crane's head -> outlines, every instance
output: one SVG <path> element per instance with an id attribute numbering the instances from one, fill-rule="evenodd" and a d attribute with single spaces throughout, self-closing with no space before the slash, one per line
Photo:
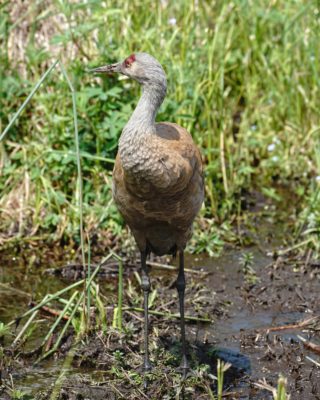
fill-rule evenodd
<path id="1" fill-rule="evenodd" d="M 133 53 L 123 61 L 117 63 L 96 68 L 90 70 L 90 72 L 97 73 L 105 73 L 109 74 L 118 72 L 131 78 L 136 80 L 141 84 L 149 86 L 158 85 L 166 87 L 166 76 L 164 71 L 161 65 L 155 58 L 150 55 L 146 53 Z"/>

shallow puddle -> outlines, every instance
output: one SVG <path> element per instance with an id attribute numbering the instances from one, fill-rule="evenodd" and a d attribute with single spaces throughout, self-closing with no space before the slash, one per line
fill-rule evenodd
<path id="1" fill-rule="evenodd" d="M 254 384 L 264 378 L 275 388 L 279 375 L 283 374 L 288 380 L 288 391 L 291 395 L 291 399 L 319 399 L 320 370 L 305 357 L 308 356 L 317 357 L 309 350 L 305 350 L 298 338 L 298 333 L 319 344 L 319 326 L 311 330 L 307 327 L 299 329 L 282 329 L 287 324 L 295 325 L 300 321 L 316 315 L 319 310 L 320 270 L 311 266 L 302 272 L 294 262 L 286 259 L 275 267 L 275 261 L 272 256 L 272 249 L 278 245 L 281 231 L 263 246 L 253 246 L 240 250 L 235 248 L 226 250 L 220 258 L 211 258 L 204 256 L 190 256 L 186 258 L 186 267 L 211 273 L 204 280 L 212 305 L 213 324 L 187 324 L 188 341 L 195 347 L 200 343 L 206 343 L 215 348 L 215 357 L 232 363 L 239 373 L 236 377 L 227 378 L 226 393 L 231 393 L 228 398 L 241 399 L 272 399 L 272 393 L 259 389 Z M 54 292 L 64 287 L 66 283 L 58 277 L 44 272 L 47 268 L 56 268 L 65 264 L 63 257 L 57 258 L 44 257 L 32 260 L 16 256 L 3 255 L 0 259 L 0 321 L 8 322 L 26 310 L 31 300 L 35 299 L 39 301 L 45 294 Z M 20 368 L 11 370 L 15 387 L 32 397 L 54 384 L 63 367 L 67 377 L 92 379 L 98 382 L 105 378 L 98 368 L 79 367 L 66 366 L 63 358 L 56 360 L 52 358 L 35 366 L 25 360 Z M 43 316 L 24 350 L 30 350 L 37 345 L 50 321 L 49 316 Z M 252 270 L 248 280 L 240 261 L 244 257 L 244 253 L 249 253 L 252 260 Z M 187 279 L 193 286 L 197 284 L 197 276 L 188 274 Z M 278 331 L 268 332 L 268 328 L 283 327 Z M 187 290 L 187 314 L 190 303 Z M 174 329 L 178 339 L 178 329 Z M 105 284 L 101 280 L 101 288 Z"/>

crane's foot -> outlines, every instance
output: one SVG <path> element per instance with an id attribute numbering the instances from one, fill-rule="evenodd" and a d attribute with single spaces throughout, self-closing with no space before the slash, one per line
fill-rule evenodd
<path id="1" fill-rule="evenodd" d="M 141 365 L 136 369 L 139 374 L 143 374 L 151 372 L 153 368 L 153 364 L 149 361 L 151 360 L 144 360 L 143 364 Z"/>
<path id="2" fill-rule="evenodd" d="M 142 367 L 143 371 L 144 378 L 143 381 L 143 385 L 144 389 L 147 389 L 148 385 L 148 373 L 151 372 L 151 371 L 153 367 L 150 361 L 146 359 Z"/>
<path id="3" fill-rule="evenodd" d="M 136 370 L 139 374 L 143 375 L 143 385 L 144 389 L 147 389 L 148 385 L 148 375 L 153 369 L 153 364 L 147 359 L 148 360 L 144 360 L 143 364 L 139 366 Z"/>
<path id="4" fill-rule="evenodd" d="M 185 380 L 190 373 L 190 369 L 188 361 L 186 356 L 184 355 L 182 358 L 182 360 L 180 366 L 178 368 L 178 372 L 180 372 L 182 376 L 182 379 Z"/>
<path id="5" fill-rule="evenodd" d="M 150 372 L 153 368 L 153 366 L 150 361 L 151 360 L 145 360 L 143 366 L 143 372 L 146 373 Z"/>

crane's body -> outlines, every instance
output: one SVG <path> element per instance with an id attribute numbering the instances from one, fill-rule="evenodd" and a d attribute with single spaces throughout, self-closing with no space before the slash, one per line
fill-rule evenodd
<path id="1" fill-rule="evenodd" d="M 152 252 L 158 255 L 174 254 L 179 250 L 183 250 L 192 233 L 192 223 L 201 206 L 203 199 L 203 190 L 202 171 L 200 155 L 192 140 L 191 135 L 184 129 L 175 124 L 169 123 L 160 123 L 155 125 L 154 133 L 145 132 L 134 136 L 127 146 L 125 138 L 120 138 L 121 143 L 113 174 L 113 196 L 120 212 L 129 226 L 134 236 L 140 251 Z M 126 137 L 126 129 L 122 135 Z"/>
<path id="2" fill-rule="evenodd" d="M 146 53 L 138 53 L 130 56 L 122 62 L 94 69 L 93 72 L 119 72 L 138 81 L 143 86 L 143 93 L 135 110 L 122 132 L 119 142 L 119 149 L 113 173 L 113 197 L 120 212 L 133 233 L 141 254 L 142 288 L 144 292 L 145 326 L 145 352 L 144 369 L 148 371 L 151 367 L 148 351 L 148 296 L 150 289 L 150 281 L 146 264 L 147 253 L 153 252 L 158 255 L 179 253 L 179 271 L 176 284 L 178 291 L 180 304 L 182 349 L 183 354 L 182 367 L 185 375 L 188 366 L 186 354 L 184 315 L 184 297 L 185 287 L 184 264 L 184 250 L 192 232 L 192 223 L 200 208 L 204 198 L 203 174 L 200 154 L 189 133 L 183 128 L 176 124 L 168 122 L 155 123 L 156 114 L 166 94 L 167 85 L 166 76 L 159 62 Z"/>

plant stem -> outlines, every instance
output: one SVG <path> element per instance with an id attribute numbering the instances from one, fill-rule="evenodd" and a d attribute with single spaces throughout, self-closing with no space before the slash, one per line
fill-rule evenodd
<path id="1" fill-rule="evenodd" d="M 120 331 L 122 331 L 122 316 L 123 296 L 123 265 L 122 261 L 119 261 L 119 266 L 118 285 L 118 307 L 117 322 L 117 326 Z"/>
<path id="2" fill-rule="evenodd" d="M 21 113 L 32 98 L 41 85 L 55 67 L 59 61 L 60 60 L 56 60 L 47 70 L 42 76 L 41 78 L 34 87 L 31 92 L 10 121 L 3 132 L 1 133 L 0 138 L 0 142 L 3 140 L 7 133 L 10 129 Z"/>

